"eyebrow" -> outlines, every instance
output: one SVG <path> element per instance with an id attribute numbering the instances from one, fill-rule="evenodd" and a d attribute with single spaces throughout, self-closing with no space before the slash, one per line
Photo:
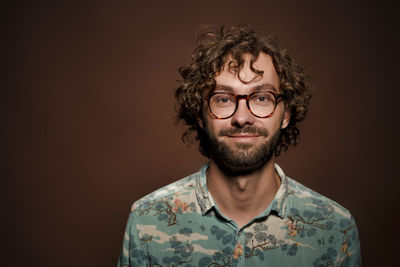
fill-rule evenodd
<path id="1" fill-rule="evenodd" d="M 266 84 L 257 85 L 251 88 L 250 91 L 251 93 L 254 92 L 265 90 L 270 90 L 274 92 L 278 93 L 278 92 L 277 88 L 273 85 L 269 83 L 264 83 Z M 227 92 L 234 93 L 234 88 L 230 86 L 226 85 L 216 85 L 215 89 L 212 91 L 214 92 L 218 90 L 222 90 Z"/>

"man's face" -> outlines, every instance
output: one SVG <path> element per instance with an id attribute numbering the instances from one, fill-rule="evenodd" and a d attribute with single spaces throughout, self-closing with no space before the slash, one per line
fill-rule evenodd
<path id="1" fill-rule="evenodd" d="M 216 119 L 211 113 L 208 108 L 207 103 L 203 106 L 204 127 L 207 133 L 211 150 L 211 158 L 222 169 L 227 173 L 239 175 L 249 173 L 259 169 L 267 163 L 271 158 L 273 154 L 280 137 L 280 130 L 286 127 L 289 121 L 289 113 L 285 112 L 283 101 L 279 101 L 273 115 L 267 118 L 258 118 L 253 115 L 247 107 L 245 99 L 239 100 L 237 109 L 233 116 L 227 119 Z M 228 92 L 237 95 L 247 95 L 257 91 L 272 91 L 279 94 L 279 81 L 271 57 L 262 52 L 253 65 L 256 69 L 264 72 L 262 76 L 257 76 L 250 68 L 250 63 L 251 55 L 244 54 L 245 64 L 239 73 L 240 79 L 234 71 L 228 67 L 228 63 L 232 59 L 228 57 L 222 72 L 215 77 L 216 85 L 214 92 Z"/>

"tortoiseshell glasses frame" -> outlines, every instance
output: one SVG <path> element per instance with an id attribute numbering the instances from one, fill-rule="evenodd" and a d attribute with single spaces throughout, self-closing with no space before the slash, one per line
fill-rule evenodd
<path id="1" fill-rule="evenodd" d="M 206 96 L 205 100 L 207 101 L 209 110 L 212 115 L 217 119 L 227 119 L 233 116 L 237 110 L 239 102 L 239 100 L 244 99 L 246 100 L 246 105 L 251 114 L 258 118 L 267 118 L 272 116 L 280 100 L 282 100 L 284 95 L 276 93 L 272 91 L 262 91 L 258 92 L 254 92 L 248 95 L 236 95 L 232 93 L 228 92 L 214 92 Z"/>

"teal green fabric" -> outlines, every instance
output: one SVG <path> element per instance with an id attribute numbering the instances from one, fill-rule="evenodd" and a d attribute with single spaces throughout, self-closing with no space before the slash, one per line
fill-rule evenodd
<path id="1" fill-rule="evenodd" d="M 361 266 L 360 246 L 356 224 L 349 211 L 333 201 L 309 189 L 285 175 L 279 166 L 275 164 L 275 168 L 281 179 L 281 185 L 274 199 L 265 211 L 240 229 L 234 221 L 221 214 L 206 186 L 206 164 L 200 171 L 156 191 L 135 202 L 132 207 L 126 229 L 118 266 L 201 266 L 357 266 Z"/>

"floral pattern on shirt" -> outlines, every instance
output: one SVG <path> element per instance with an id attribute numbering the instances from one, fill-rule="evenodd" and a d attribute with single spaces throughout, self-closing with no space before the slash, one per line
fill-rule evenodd
<path id="1" fill-rule="evenodd" d="M 286 176 L 277 164 L 275 168 L 281 179 L 282 183 L 273 201 L 266 210 L 243 227 L 239 229 L 236 223 L 222 214 L 215 203 L 206 186 L 206 165 L 199 172 L 164 187 L 140 199 L 133 204 L 128 221 L 118 266 L 182 266 L 186 267 L 193 266 L 308 266 L 361 266 L 360 246 L 356 224 L 349 211 L 333 201 L 317 193 Z"/>

